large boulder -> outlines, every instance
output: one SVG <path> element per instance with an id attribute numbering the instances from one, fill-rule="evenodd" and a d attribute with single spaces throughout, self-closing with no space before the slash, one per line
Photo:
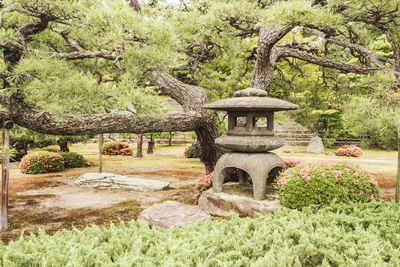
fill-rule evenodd
<path id="1" fill-rule="evenodd" d="M 315 135 L 316 136 L 313 136 L 311 140 L 306 149 L 306 152 L 309 153 L 321 154 L 325 152 L 325 149 L 322 140 L 319 136 Z"/>
<path id="2" fill-rule="evenodd" d="M 154 191 L 165 190 L 170 188 L 170 183 L 168 182 L 148 179 L 136 178 L 125 176 L 109 173 L 85 173 L 76 180 L 74 184 L 84 187 L 88 187 L 100 189 L 126 189 L 136 191 Z"/>
<path id="3" fill-rule="evenodd" d="M 258 201 L 260 200 L 255 200 L 250 196 L 241 195 L 233 194 L 229 194 L 222 192 L 218 193 L 214 193 L 212 189 L 203 192 L 199 199 L 198 204 L 199 208 L 213 216 L 228 217 L 232 217 L 233 213 L 235 213 L 242 217 L 257 217 L 259 213 L 268 214 L 274 214 L 281 209 L 281 206 L 277 195 L 269 195 L 266 200 Z"/>
<path id="4" fill-rule="evenodd" d="M 197 206 L 192 206 L 172 201 L 167 201 L 160 204 L 153 205 L 146 209 L 140 214 L 138 218 L 146 221 L 152 226 L 156 226 L 164 228 L 179 227 L 188 224 L 206 220 L 211 218 L 210 215 L 203 211 Z"/>

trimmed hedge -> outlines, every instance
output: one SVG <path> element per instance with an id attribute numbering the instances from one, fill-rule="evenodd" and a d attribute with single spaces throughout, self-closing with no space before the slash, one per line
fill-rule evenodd
<path id="1" fill-rule="evenodd" d="M 365 204 L 345 204 L 328 207 L 315 211 L 309 208 L 302 211 L 285 209 L 273 216 L 267 215 L 254 219 L 234 217 L 232 220 L 212 221 L 165 230 L 152 229 L 143 221 L 123 223 L 119 226 L 112 225 L 108 228 L 101 228 L 95 225 L 88 227 L 81 231 L 76 229 L 60 231 L 51 236 L 42 231 L 37 236 L 31 235 L 10 243 L 6 246 L 0 245 L 0 265 L 13 267 L 14 266 L 318 266 L 400 266 L 400 205 L 395 203 L 374 202 Z"/>
<path id="2" fill-rule="evenodd" d="M 107 155 L 125 155 L 130 156 L 132 155 L 132 151 L 127 144 L 124 144 L 126 143 L 115 141 L 117 142 L 113 142 L 105 143 L 102 148 L 102 154 Z"/>
<path id="3" fill-rule="evenodd" d="M 345 163 L 328 161 L 318 161 L 320 162 L 302 163 L 281 173 L 277 182 L 279 189 L 280 200 L 282 205 L 289 208 L 301 209 L 310 205 L 315 205 L 319 207 L 328 205 L 333 201 L 340 203 L 353 201 L 358 202 L 369 202 L 379 199 L 379 193 L 376 187 L 377 183 L 374 178 L 370 176 L 365 172 L 358 168 L 353 167 Z"/>
<path id="4" fill-rule="evenodd" d="M 77 153 L 73 152 L 61 152 L 59 153 L 64 159 L 64 167 L 67 168 L 79 168 L 86 167 L 90 166 L 90 163 L 86 160 L 83 157 L 83 156 Z"/>
<path id="5" fill-rule="evenodd" d="M 40 151 L 36 151 L 38 152 L 33 152 L 26 155 L 21 159 L 20 169 L 22 173 L 31 174 L 45 173 L 52 172 L 56 172 L 64 170 L 64 161 L 63 157 L 59 154 L 54 152 Z"/>

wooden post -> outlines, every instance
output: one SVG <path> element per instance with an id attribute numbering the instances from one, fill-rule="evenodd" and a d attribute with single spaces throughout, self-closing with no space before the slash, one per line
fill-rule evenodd
<path id="1" fill-rule="evenodd" d="M 396 185 L 395 200 L 398 204 L 399 200 L 400 194 L 400 132 L 399 130 L 398 137 L 398 155 L 397 178 Z"/>
<path id="2" fill-rule="evenodd" d="M 143 134 L 139 133 L 141 134 L 138 134 L 137 139 L 137 148 L 136 157 L 143 157 L 143 149 L 142 151 L 143 143 Z"/>
<path id="3" fill-rule="evenodd" d="M 3 152 L 2 159 L 2 176 L 1 197 L 0 220 L 0 231 L 7 231 L 8 227 L 8 195 L 9 173 L 9 157 L 7 154 L 9 146 L 10 136 L 10 130 L 13 126 L 13 123 L 10 121 L 3 122 L 2 131 Z"/>
<path id="4" fill-rule="evenodd" d="M 99 161 L 99 173 L 102 173 L 103 166 L 102 159 L 102 155 L 103 139 L 103 134 L 99 134 L 98 139 L 98 145 Z"/>

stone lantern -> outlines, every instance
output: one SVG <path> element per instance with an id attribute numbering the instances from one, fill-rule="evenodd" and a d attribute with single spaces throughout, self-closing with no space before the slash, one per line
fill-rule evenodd
<path id="1" fill-rule="evenodd" d="M 203 107 L 209 109 L 227 111 L 228 119 L 228 128 L 227 135 L 219 137 L 215 141 L 216 144 L 231 151 L 222 156 L 218 161 L 214 170 L 213 189 L 214 192 L 221 192 L 226 172 L 230 168 L 236 168 L 240 170 L 239 177 L 239 182 L 242 184 L 246 182 L 245 171 L 251 179 L 253 184 L 253 195 L 255 200 L 264 200 L 266 197 L 267 181 L 271 182 L 284 167 L 283 160 L 277 155 L 269 151 L 279 148 L 285 144 L 284 140 L 278 137 L 274 136 L 274 112 L 278 111 L 299 109 L 299 106 L 279 99 L 267 97 L 267 93 L 263 90 L 251 88 L 248 88 L 235 93 L 233 98 L 212 102 Z"/>

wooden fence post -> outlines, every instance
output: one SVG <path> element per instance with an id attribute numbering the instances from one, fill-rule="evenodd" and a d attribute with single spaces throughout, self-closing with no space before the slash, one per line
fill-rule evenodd
<path id="1" fill-rule="evenodd" d="M 397 203 L 399 202 L 400 192 L 399 193 L 400 189 L 400 132 L 399 130 L 398 137 L 398 154 L 397 171 L 397 178 L 396 185 L 395 200 Z"/>
<path id="2" fill-rule="evenodd" d="M 0 220 L 0 231 L 7 231 L 8 227 L 8 195 L 9 173 L 9 155 L 7 155 L 9 146 L 10 136 L 10 130 L 13 126 L 13 121 L 7 121 L 3 122 L 2 129 L 3 154 L 2 157 L 2 176 L 1 197 Z"/>
<path id="3" fill-rule="evenodd" d="M 98 152 L 99 156 L 98 154 L 99 160 L 99 173 L 102 173 L 103 168 L 102 157 L 103 138 L 103 134 L 99 134 L 98 137 Z"/>

